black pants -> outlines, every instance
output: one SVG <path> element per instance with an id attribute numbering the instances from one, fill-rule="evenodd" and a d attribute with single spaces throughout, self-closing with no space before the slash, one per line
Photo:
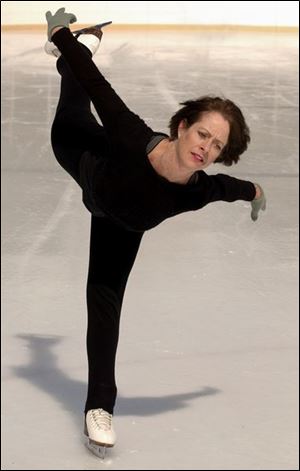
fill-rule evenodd
<path id="1" fill-rule="evenodd" d="M 87 287 L 87 309 L 88 313 L 87 348 L 89 372 L 88 379 L 88 390 L 85 411 L 96 408 L 102 408 L 109 412 L 113 413 L 117 392 L 115 377 L 115 363 L 119 332 L 120 316 L 123 298 L 127 280 L 135 260 L 143 233 L 128 231 L 117 225 L 107 217 L 96 217 L 91 215 L 91 226 L 89 264 Z M 91 112 L 90 99 L 74 77 L 67 63 L 61 55 L 57 62 L 57 68 L 61 76 L 61 93 L 51 133 L 53 151 L 60 165 L 80 184 L 79 171 L 79 165 L 82 153 L 87 150 L 93 151 L 97 154 L 107 155 L 108 147 L 107 140 L 104 128 L 99 124 Z"/>

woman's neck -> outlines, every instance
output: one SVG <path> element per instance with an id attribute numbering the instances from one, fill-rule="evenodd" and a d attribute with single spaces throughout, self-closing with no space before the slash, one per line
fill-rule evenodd
<path id="1" fill-rule="evenodd" d="M 148 155 L 149 160 L 156 172 L 171 182 L 181 184 L 187 184 L 194 172 L 192 172 L 180 167 L 176 150 L 175 141 L 171 141 L 168 139 L 163 139 Z"/>

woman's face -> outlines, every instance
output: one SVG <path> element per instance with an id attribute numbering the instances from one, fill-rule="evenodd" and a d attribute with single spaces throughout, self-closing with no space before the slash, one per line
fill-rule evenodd
<path id="1" fill-rule="evenodd" d="M 178 129 L 177 151 L 181 164 L 194 171 L 201 170 L 207 167 L 217 159 L 228 142 L 230 127 L 229 122 L 223 118 L 221 114 L 217 112 L 204 112 L 199 120 L 188 128 L 184 120 L 180 122 Z"/>

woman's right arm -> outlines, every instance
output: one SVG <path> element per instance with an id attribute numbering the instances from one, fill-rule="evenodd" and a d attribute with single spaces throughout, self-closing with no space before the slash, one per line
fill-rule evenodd
<path id="1" fill-rule="evenodd" d="M 146 146 L 153 134 L 153 132 L 140 117 L 131 111 L 121 99 L 101 73 L 88 53 L 84 50 L 68 28 L 55 28 L 51 39 L 60 51 L 69 65 L 75 77 L 88 94 L 92 101 L 106 131 L 116 140 L 119 140 L 119 143 L 129 151 L 132 145 L 134 151 L 145 151 Z"/>

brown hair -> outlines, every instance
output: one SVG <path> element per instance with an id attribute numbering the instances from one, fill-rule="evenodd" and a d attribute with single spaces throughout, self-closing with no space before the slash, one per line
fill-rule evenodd
<path id="1" fill-rule="evenodd" d="M 246 150 L 250 141 L 250 132 L 240 108 L 230 100 L 212 96 L 204 96 L 194 100 L 190 100 L 180 103 L 183 107 L 178 110 L 171 118 L 169 124 L 171 141 L 177 139 L 178 135 L 178 126 L 183 119 L 189 127 L 200 120 L 202 114 L 206 112 L 217 112 L 221 114 L 225 120 L 229 121 L 230 129 L 228 142 L 222 151 L 215 163 L 223 163 L 226 167 L 238 162 L 241 154 Z"/>

